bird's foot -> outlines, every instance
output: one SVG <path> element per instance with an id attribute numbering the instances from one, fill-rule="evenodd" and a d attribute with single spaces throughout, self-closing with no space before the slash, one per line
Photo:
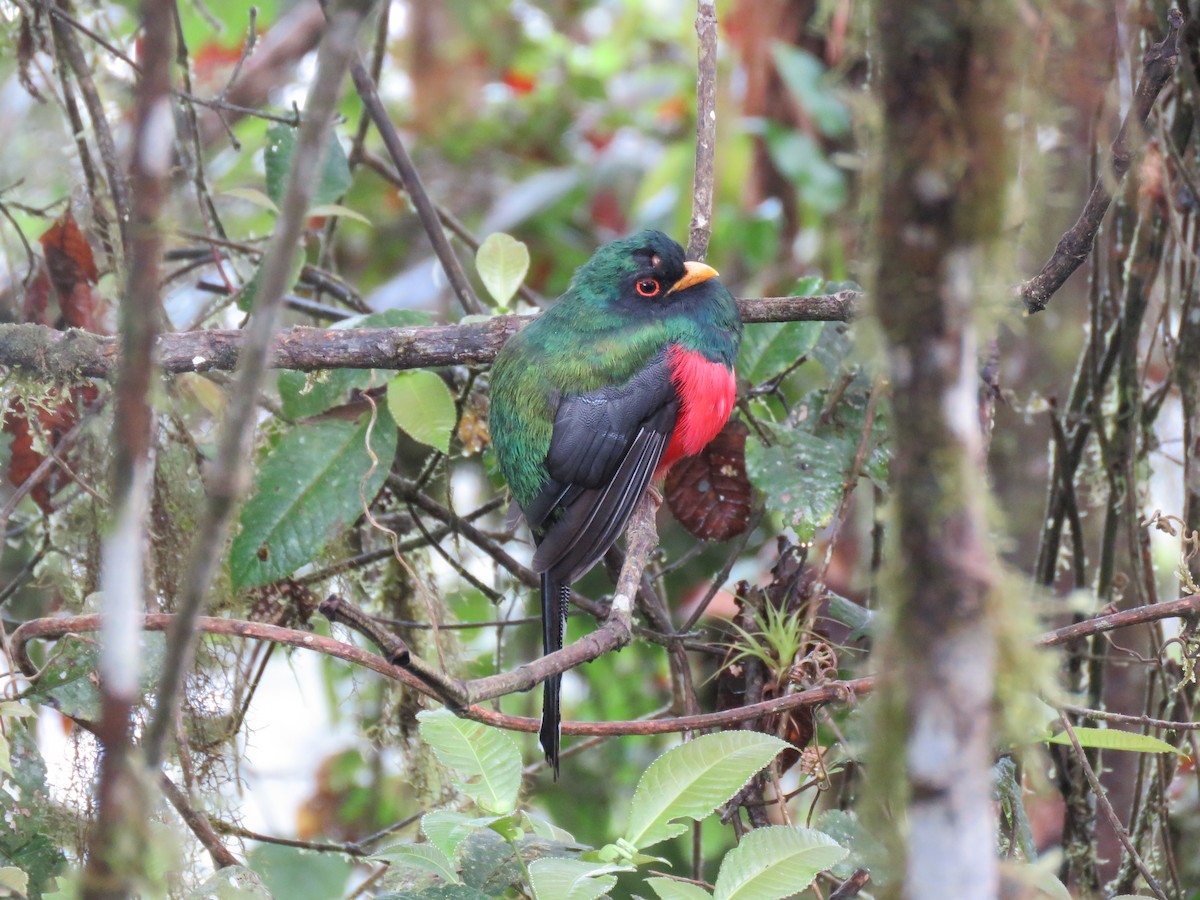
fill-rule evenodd
<path id="1" fill-rule="evenodd" d="M 656 509 L 661 508 L 664 501 L 664 496 L 661 490 L 654 484 L 649 484 L 647 487 L 647 494 L 655 506 Z"/>

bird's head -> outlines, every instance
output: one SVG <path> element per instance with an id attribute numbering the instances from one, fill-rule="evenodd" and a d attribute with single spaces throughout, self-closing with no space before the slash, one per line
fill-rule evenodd
<path id="1" fill-rule="evenodd" d="M 660 231 L 646 230 L 603 246 L 575 273 L 569 292 L 585 300 L 645 313 L 686 299 L 684 292 L 717 276 L 716 270 L 700 262 L 685 261 L 683 247 Z"/>

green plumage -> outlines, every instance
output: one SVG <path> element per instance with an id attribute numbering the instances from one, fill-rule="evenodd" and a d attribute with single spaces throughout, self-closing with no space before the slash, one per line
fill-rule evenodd
<path id="1" fill-rule="evenodd" d="M 505 345 L 492 368 L 490 430 L 503 473 L 519 506 L 528 506 L 548 478 L 545 465 L 558 399 L 627 381 L 653 359 L 667 343 L 675 343 L 732 367 L 742 327 L 731 295 L 722 288 L 709 303 L 685 305 L 672 304 L 666 316 L 663 301 L 643 300 L 633 307 L 616 302 L 623 287 L 631 288 L 639 273 L 637 250 L 648 250 L 663 259 L 682 258 L 678 244 L 658 231 L 645 231 L 602 247 L 576 272 L 565 295 Z"/>

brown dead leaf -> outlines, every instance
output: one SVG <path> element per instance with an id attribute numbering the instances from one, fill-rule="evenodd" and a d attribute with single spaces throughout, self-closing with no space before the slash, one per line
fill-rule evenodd
<path id="1" fill-rule="evenodd" d="M 665 484 L 665 498 L 673 514 L 690 533 L 701 539 L 723 541 L 742 533 L 749 524 L 752 489 L 746 474 L 744 453 L 748 427 L 738 419 L 732 419 L 699 455 L 680 460 L 670 469 Z"/>

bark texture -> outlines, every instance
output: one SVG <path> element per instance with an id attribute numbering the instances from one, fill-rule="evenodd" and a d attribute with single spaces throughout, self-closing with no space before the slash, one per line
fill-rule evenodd
<path id="1" fill-rule="evenodd" d="M 991 795 L 991 718 L 996 652 L 986 608 L 994 570 L 985 532 L 978 399 L 978 357 L 971 313 L 990 241 L 998 234 L 1008 169 L 1004 117 L 1012 11 L 1006 3 L 980 5 L 959 0 L 894 3 L 878 0 L 874 12 L 883 139 L 881 151 L 874 302 L 887 339 L 895 412 L 893 472 L 898 550 L 891 573 L 894 629 L 884 656 L 892 662 L 884 708 L 903 712 L 903 735 L 881 736 L 895 745 L 903 741 L 907 788 L 905 897 L 993 898 L 997 891 L 996 845 Z"/>

